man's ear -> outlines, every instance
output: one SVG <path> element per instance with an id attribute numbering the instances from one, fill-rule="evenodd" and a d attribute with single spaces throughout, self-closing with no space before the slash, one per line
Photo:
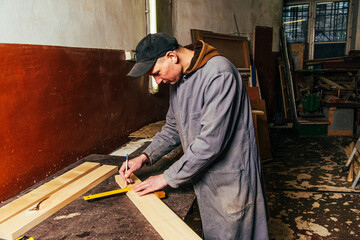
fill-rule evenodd
<path id="1" fill-rule="evenodd" d="M 176 63 L 178 63 L 179 60 L 177 55 L 176 52 L 172 51 L 170 51 L 166 53 L 167 58 L 173 62 Z"/>

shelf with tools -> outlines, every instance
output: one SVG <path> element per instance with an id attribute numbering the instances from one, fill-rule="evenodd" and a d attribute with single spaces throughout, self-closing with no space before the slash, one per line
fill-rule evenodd
<path id="1" fill-rule="evenodd" d="M 322 131 L 323 134 L 332 135 L 352 135 L 357 131 L 358 112 L 360 108 L 359 87 L 360 72 L 358 68 L 347 68 L 339 64 L 339 67 L 329 68 L 322 68 L 326 63 L 334 61 L 333 59 L 328 60 L 324 59 L 305 63 L 309 69 L 296 70 L 294 75 L 298 85 L 298 97 L 299 101 L 297 110 L 300 118 L 308 120 L 312 118 L 323 118 L 323 120 L 328 121 L 328 125 L 326 131 Z"/>

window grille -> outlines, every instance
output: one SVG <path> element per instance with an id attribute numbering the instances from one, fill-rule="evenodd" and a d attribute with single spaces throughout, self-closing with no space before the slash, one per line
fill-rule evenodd
<path id="1" fill-rule="evenodd" d="M 347 41 L 347 34 L 348 12 L 348 1 L 342 2 L 336 2 L 318 3 L 316 6 L 315 36 L 315 42 L 332 42 Z"/>
<path id="2" fill-rule="evenodd" d="M 290 43 L 303 42 L 307 42 L 308 22 L 309 10 L 309 6 L 307 3 L 306 5 L 302 5 L 284 6 L 283 9 L 283 23 L 285 32 L 287 37 L 287 41 Z"/>

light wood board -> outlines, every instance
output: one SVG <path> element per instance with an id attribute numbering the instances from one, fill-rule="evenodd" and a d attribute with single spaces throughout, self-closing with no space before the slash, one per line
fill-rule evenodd
<path id="1" fill-rule="evenodd" d="M 39 210 L 26 209 L 22 211 L 0 224 L 0 238 L 9 239 L 15 239 L 23 234 L 27 231 L 71 202 L 86 192 L 112 175 L 117 171 L 117 166 L 104 165 L 97 168 L 78 179 L 72 182 L 65 187 L 60 189 L 52 194 L 40 204 Z"/>
<path id="2" fill-rule="evenodd" d="M 32 191 L 19 198 L 0 208 L 0 223 L 1 223 L 15 215 L 25 209 L 43 200 L 53 193 L 66 186 L 77 179 L 83 176 L 101 165 L 98 163 L 90 162 L 86 162 L 48 182 L 44 184 Z"/>
<path id="3" fill-rule="evenodd" d="M 171 209 L 153 194 L 148 194 L 139 198 L 136 193 L 130 190 L 127 194 L 129 198 L 140 211 L 149 222 L 160 235 L 163 239 L 168 240 L 192 240 L 201 239 L 193 230 L 174 213 Z M 116 175 L 115 179 L 121 188 L 127 187 L 124 181 L 120 175 Z M 135 183 L 129 186 L 135 186 L 141 182 L 133 173 L 131 177 Z"/>

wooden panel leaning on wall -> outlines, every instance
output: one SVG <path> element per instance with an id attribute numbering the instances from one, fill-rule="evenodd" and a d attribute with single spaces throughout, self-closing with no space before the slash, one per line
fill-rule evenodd
<path id="1" fill-rule="evenodd" d="M 258 148 L 260 155 L 261 160 L 263 161 L 272 159 L 271 146 L 270 138 L 268 129 L 268 125 L 265 100 L 251 100 L 251 104 L 252 110 L 259 110 L 264 112 L 264 115 L 258 115 L 257 117 L 257 121 L 258 143 Z"/>

